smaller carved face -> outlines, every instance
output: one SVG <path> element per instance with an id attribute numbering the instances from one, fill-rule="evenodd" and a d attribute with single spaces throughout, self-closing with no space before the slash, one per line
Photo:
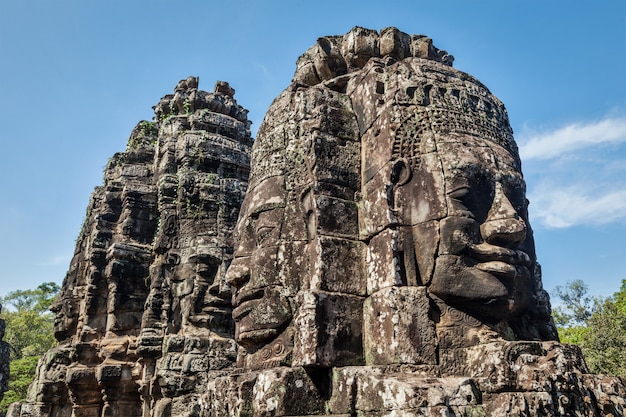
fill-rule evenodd
<path id="1" fill-rule="evenodd" d="M 404 204 L 402 216 L 411 224 L 417 260 L 422 279 L 432 293 L 453 306 L 468 309 L 486 317 L 501 318 L 521 310 L 528 304 L 531 272 L 535 259 L 533 240 L 528 221 L 525 185 L 517 161 L 508 150 L 475 137 L 456 134 L 437 141 L 437 152 L 421 156 L 409 182 L 400 188 L 400 199 Z"/>
<path id="2" fill-rule="evenodd" d="M 282 177 L 274 177 L 264 181 L 248 194 L 243 205 L 236 232 L 238 241 L 233 260 L 227 272 L 226 280 L 233 288 L 233 318 L 235 322 L 235 340 L 247 349 L 266 345 L 283 332 L 293 317 L 292 301 L 295 290 L 284 283 L 280 275 L 278 261 L 281 231 L 284 215 L 285 200 L 282 183 Z"/>
<path id="3" fill-rule="evenodd" d="M 78 310 L 77 306 L 78 304 L 77 300 L 60 297 L 50 306 L 50 310 L 55 313 L 55 317 L 53 327 L 55 338 L 60 341 L 61 341 L 71 336 L 75 332 L 78 319 Z"/>
<path id="4" fill-rule="evenodd" d="M 188 323 L 200 328 L 206 328 L 215 332 L 229 334 L 231 330 L 230 313 L 230 298 L 231 294 L 227 285 L 220 279 L 221 259 L 218 255 L 200 251 L 175 267 L 172 278 L 172 294 L 176 296 L 183 307 L 184 314 L 183 323 Z"/>
<path id="5" fill-rule="evenodd" d="M 230 288 L 225 284 L 222 269 L 223 265 L 218 258 L 209 254 L 199 254 L 190 258 L 190 263 L 195 266 L 194 272 L 197 289 L 195 296 L 194 315 L 191 319 L 192 322 L 197 321 L 196 325 L 209 328 L 211 330 L 220 333 L 228 333 L 232 334 L 231 309 L 230 299 L 231 295 Z"/>

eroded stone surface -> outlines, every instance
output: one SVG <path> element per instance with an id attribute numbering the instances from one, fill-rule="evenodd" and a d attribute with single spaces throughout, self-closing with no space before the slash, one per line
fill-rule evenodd
<path id="1" fill-rule="evenodd" d="M 538 268 L 526 207 L 525 190 L 518 154 L 504 105 L 474 78 L 451 68 L 450 56 L 432 46 L 418 48 L 426 38 L 410 36 L 391 28 L 377 33 L 356 27 L 348 35 L 322 38 L 299 59 L 293 83 L 272 103 L 253 147 L 251 185 L 237 227 L 238 242 L 228 280 L 234 289 L 236 339 L 240 345 L 239 366 L 249 370 L 279 365 L 322 366 L 365 363 L 364 353 L 350 341 L 366 314 L 364 351 L 375 364 L 410 363 L 438 363 L 435 352 L 493 341 L 526 339 L 547 340 L 556 338 Z M 335 327 L 326 327 L 328 314 L 321 308 L 328 296 L 316 298 L 316 291 L 329 291 L 335 299 L 358 296 Z M 390 288 L 401 286 L 419 289 L 409 304 L 416 309 L 401 316 L 393 311 L 402 309 L 407 295 Z M 344 350 L 343 342 L 352 356 L 325 361 L 314 351 Z M 379 355 L 383 341 L 390 347 L 413 343 L 417 345 Z M 322 327 L 325 333 L 346 334 L 339 340 L 318 337 Z"/>
<path id="2" fill-rule="evenodd" d="M 392 28 L 377 32 L 357 27 L 344 36 L 323 37 L 299 59 L 292 84 L 272 103 L 253 146 L 250 188 L 238 221 L 236 251 L 226 278 L 234 290 L 235 338 L 239 344 L 238 365 L 245 376 L 272 369 L 307 369 L 315 390 L 307 395 L 326 400 L 325 409 L 308 415 L 408 416 L 421 415 L 554 415 L 575 410 L 589 416 L 609 406 L 622 413 L 621 394 L 595 397 L 589 390 L 605 377 L 589 376 L 579 351 L 553 342 L 557 337 L 535 255 L 518 152 L 503 104 L 476 79 L 451 67 L 452 58 L 424 37 L 410 36 Z M 232 415 L 292 415 L 282 403 L 270 412 L 257 401 L 278 398 L 249 379 L 218 379 L 235 396 L 223 399 Z M 614 379 L 613 393 L 624 389 L 623 383 Z M 254 385 L 254 397 L 245 386 Z"/>
<path id="3" fill-rule="evenodd" d="M 589 374 L 579 349 L 559 344 L 535 252 L 518 152 L 503 104 L 476 79 L 452 67 L 452 56 L 434 47 L 429 38 L 388 28 L 379 32 L 357 27 L 345 35 L 324 37 L 298 59 L 292 84 L 271 104 L 252 148 L 245 111 L 234 102 L 232 88 L 219 82 L 213 94 L 198 91 L 196 77 L 184 80 L 155 107 L 157 124 L 140 124 L 132 134 L 127 152 L 114 156 L 105 173 L 105 185 L 96 190 L 59 303 L 55 332 L 60 344 L 41 361 L 29 400 L 11 416 L 71 416 L 121 416 L 290 417 L 322 415 L 338 417 L 624 415 L 626 388 L 623 379 Z"/>
<path id="4" fill-rule="evenodd" d="M 4 320 L 0 319 L 0 402 L 8 388 L 9 373 L 10 353 L 10 347 L 8 343 L 3 340 L 5 334 L 6 324 Z M 2 305 L 0 305 L 0 313 L 2 310 Z"/>
<path id="5" fill-rule="evenodd" d="M 174 94 L 165 96 L 155 107 L 154 122 L 140 122 L 131 134 L 126 151 L 111 158 L 104 172 L 104 185 L 94 190 L 72 262 L 59 298 L 51 308 L 56 312 L 55 333 L 59 345 L 44 356 L 39 365 L 37 378 L 30 391 L 29 402 L 21 407 L 21 415 L 70 416 L 142 416 L 199 415 L 198 398 L 204 391 L 209 380 L 233 367 L 236 353 L 231 315 L 230 290 L 223 279 L 232 255 L 232 234 L 248 180 L 251 139 L 247 111 L 236 103 L 233 90 L 227 83 L 218 82 L 213 93 L 198 90 L 198 78 L 190 77 L 176 85 Z"/>

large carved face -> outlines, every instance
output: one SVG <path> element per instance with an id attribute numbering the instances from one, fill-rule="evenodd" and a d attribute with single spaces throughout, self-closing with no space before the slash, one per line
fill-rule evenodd
<path id="1" fill-rule="evenodd" d="M 263 181 L 247 194 L 243 204 L 236 232 L 238 244 L 235 250 L 234 258 L 227 272 L 227 281 L 233 288 L 233 318 L 235 322 L 235 338 L 239 344 L 249 349 L 267 344 L 283 332 L 293 317 L 292 300 L 296 290 L 283 282 L 277 262 L 279 254 L 281 230 L 284 215 L 285 199 L 283 192 L 282 177 L 273 177 Z"/>
<path id="2" fill-rule="evenodd" d="M 437 140 L 436 151 L 419 157 L 406 184 L 399 186 L 397 196 L 403 208 L 401 215 L 411 226 L 416 258 L 423 283 L 429 287 L 430 292 L 453 306 L 490 318 L 503 318 L 522 309 L 527 305 L 531 288 L 530 280 L 535 258 L 532 234 L 528 224 L 525 184 L 521 174 L 518 159 L 503 147 L 470 135 L 451 134 Z"/>

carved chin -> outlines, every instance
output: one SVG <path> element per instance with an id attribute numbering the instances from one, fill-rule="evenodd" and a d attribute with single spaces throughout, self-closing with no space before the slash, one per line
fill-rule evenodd
<path id="1" fill-rule="evenodd" d="M 235 338 L 238 343 L 248 349 L 258 346 L 262 346 L 266 344 L 270 341 L 276 338 L 279 334 L 278 329 L 262 329 L 242 331 L 240 329 L 236 331 L 236 336 Z"/>
<path id="2" fill-rule="evenodd" d="M 277 337 L 291 321 L 292 315 L 290 304 L 286 298 L 281 296 L 275 297 L 268 297 L 268 291 L 265 298 L 247 301 L 238 306 L 233 312 L 233 316 L 236 320 L 235 335 L 235 340 L 247 349 L 263 346 Z"/>
<path id="3" fill-rule="evenodd" d="M 528 304 L 530 272 L 526 266 L 512 265 L 502 262 L 489 262 L 467 265 L 467 260 L 459 256 L 445 255 L 438 257 L 429 291 L 446 302 L 450 305 L 481 316 L 497 319 L 502 319 L 525 308 Z"/>

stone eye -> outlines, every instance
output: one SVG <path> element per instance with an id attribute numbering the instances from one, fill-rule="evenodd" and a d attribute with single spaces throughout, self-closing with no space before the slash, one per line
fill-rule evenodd
<path id="1" fill-rule="evenodd" d="M 469 195 L 470 193 L 470 188 L 466 186 L 462 186 L 453 190 L 449 193 L 448 194 L 450 198 L 463 202 Z"/>
<path id="2" fill-rule="evenodd" d="M 448 197 L 451 199 L 450 203 L 456 214 L 461 216 L 470 218 L 475 220 L 474 205 L 476 205 L 472 203 L 472 191 L 469 186 L 461 186 L 454 189 L 448 193 Z"/>
<path id="3" fill-rule="evenodd" d="M 260 226 L 256 231 L 256 241 L 257 245 L 261 245 L 268 237 L 274 229 L 274 227 L 272 226 Z"/>

